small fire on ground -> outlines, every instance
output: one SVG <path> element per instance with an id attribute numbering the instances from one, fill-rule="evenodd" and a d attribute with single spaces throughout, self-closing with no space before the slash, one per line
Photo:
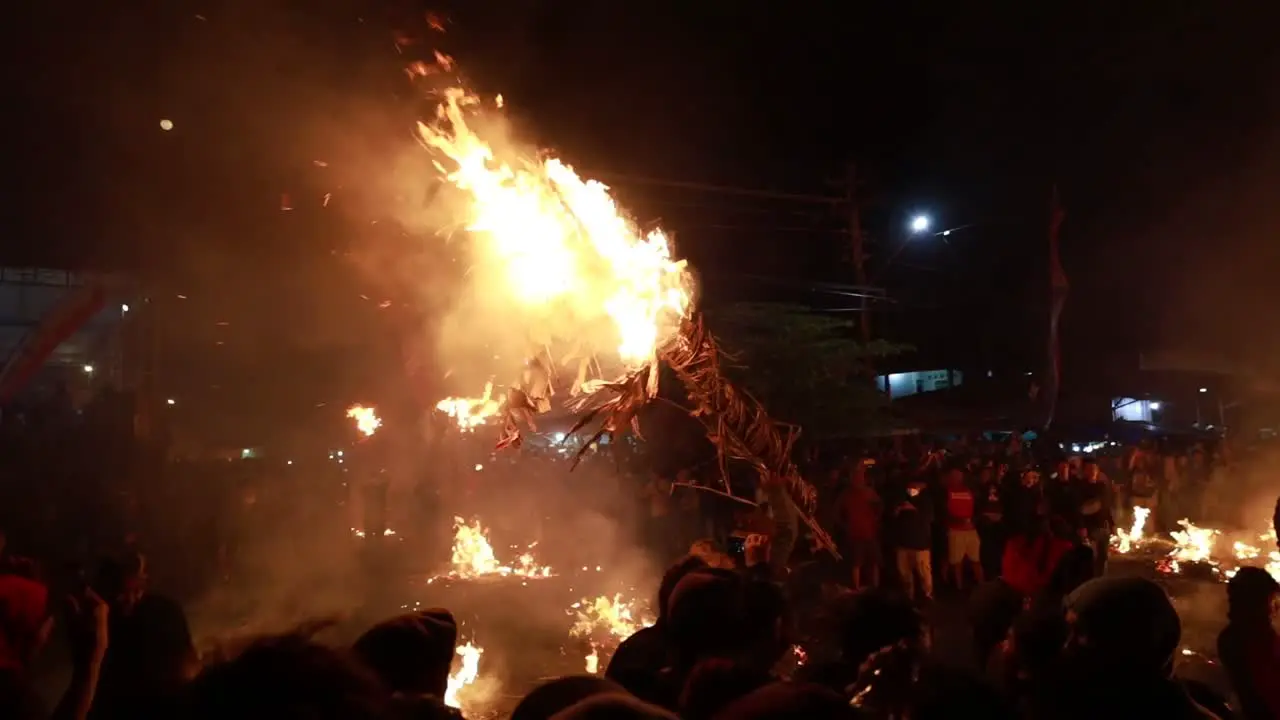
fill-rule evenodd
<path id="1" fill-rule="evenodd" d="M 640 604 L 633 600 L 625 600 L 619 592 L 612 597 L 602 595 L 593 600 L 584 599 L 572 605 L 567 613 L 575 619 L 570 631 L 571 637 L 586 640 L 591 647 L 584 660 L 585 672 L 593 674 L 599 673 L 600 650 L 612 652 L 623 641 L 639 630 L 653 625 L 655 621 Z"/>
<path id="2" fill-rule="evenodd" d="M 473 684 L 479 676 L 479 668 L 480 660 L 484 650 L 470 642 L 456 648 L 456 653 L 460 658 L 460 664 L 458 669 L 449 675 L 444 701 L 449 707 L 461 709 L 463 707 L 459 695 L 464 688 Z"/>
<path id="3" fill-rule="evenodd" d="M 429 583 L 442 577 L 452 579 L 473 579 L 488 576 L 535 578 L 544 578 L 553 576 L 552 568 L 538 564 L 532 552 L 537 543 L 527 546 L 522 554 L 517 557 L 513 565 L 504 564 L 497 559 L 496 554 L 484 528 L 478 519 L 469 523 L 459 517 L 454 517 L 455 535 L 452 550 L 450 571 L 444 575 L 431 578 Z"/>
<path id="4" fill-rule="evenodd" d="M 1230 580 L 1242 566 L 1250 565 L 1262 567 L 1280 581 L 1280 550 L 1262 548 L 1276 548 L 1276 536 L 1273 529 L 1255 535 L 1248 533 L 1231 533 L 1215 528 L 1198 526 L 1187 519 L 1178 520 L 1179 529 L 1169 532 L 1169 540 L 1147 533 L 1147 527 L 1151 512 L 1148 508 L 1134 507 L 1131 528 L 1118 528 L 1111 539 L 1111 547 L 1117 554 L 1127 554 L 1140 550 L 1156 550 L 1168 548 L 1157 564 L 1157 570 L 1172 574 L 1182 574 L 1190 567 L 1206 567 L 1217 579 Z"/>
<path id="5" fill-rule="evenodd" d="M 351 528 L 353 535 L 359 538 L 365 538 L 367 535 L 366 531 L 362 529 Z M 381 533 L 385 537 L 395 536 L 397 534 L 394 530 L 387 528 Z"/>
<path id="6" fill-rule="evenodd" d="M 1130 529 L 1118 528 L 1112 538 L 1111 543 L 1116 553 L 1127 554 L 1136 546 L 1144 542 L 1144 532 L 1151 509 L 1143 507 L 1134 507 L 1133 512 L 1133 519 Z"/>

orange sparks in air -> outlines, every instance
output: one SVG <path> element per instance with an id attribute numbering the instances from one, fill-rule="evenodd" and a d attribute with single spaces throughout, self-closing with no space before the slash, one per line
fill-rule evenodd
<path id="1" fill-rule="evenodd" d="M 371 436 L 382 426 L 382 420 L 378 417 L 374 408 L 357 404 L 351 406 L 346 413 L 347 417 L 355 420 L 357 428 L 364 436 Z"/>

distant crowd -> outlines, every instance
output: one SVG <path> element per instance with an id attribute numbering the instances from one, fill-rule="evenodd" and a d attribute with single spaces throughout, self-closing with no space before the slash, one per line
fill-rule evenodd
<path id="1" fill-rule="evenodd" d="M 1155 508 L 1205 503 L 1215 469 L 1229 460 L 1217 449 L 1192 444 L 1176 452 L 1149 443 L 1108 457 L 1038 457 L 1016 442 L 862 452 L 827 463 L 818 453 L 805 458 L 804 471 L 819 490 L 821 523 L 835 532 L 841 560 L 783 529 L 794 524 L 793 508 L 769 505 L 769 488 L 758 488 L 761 503 L 751 506 L 695 488 L 697 469 L 648 479 L 634 496 L 647 511 L 646 536 L 670 564 L 652 595 L 658 621 L 626 639 L 602 664 L 604 674 L 559 677 L 524 693 L 509 716 L 517 720 L 599 718 L 751 719 L 756 718 L 1280 718 L 1280 641 L 1271 626 L 1280 587 L 1263 569 L 1242 568 L 1228 584 L 1229 615 L 1218 652 L 1230 682 L 1230 692 L 1174 677 L 1183 625 L 1163 587 L 1148 579 L 1107 574 L 1110 533 L 1135 504 Z M 198 654 L 182 604 L 152 588 L 149 558 L 126 544 L 100 549 L 103 559 L 69 582 L 51 577 L 46 559 L 0 547 L 0 718 L 457 718 L 463 715 L 447 688 L 458 642 L 457 608 L 414 611 L 373 623 L 351 644 L 321 642 L 323 624 L 298 616 L 294 630 L 253 638 L 237 648 Z M 971 639 L 971 663 L 944 662 L 933 645 L 942 607 L 961 608 Z M 64 649 L 71 670 L 59 700 L 45 704 L 37 690 L 41 654 L 52 640 Z"/>

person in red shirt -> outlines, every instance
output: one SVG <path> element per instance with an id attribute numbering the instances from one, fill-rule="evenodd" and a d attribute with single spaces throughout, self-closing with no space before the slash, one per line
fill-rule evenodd
<path id="1" fill-rule="evenodd" d="M 981 544 L 974 522 L 976 502 L 972 491 L 965 482 L 963 471 L 958 468 L 950 468 L 944 475 L 945 502 L 944 506 L 947 534 L 948 557 L 949 569 L 957 590 L 964 590 L 966 560 L 972 569 L 975 582 L 980 583 L 984 580 L 980 559 Z"/>
<path id="2" fill-rule="evenodd" d="M 881 498 L 867 482 L 865 462 L 857 462 L 852 469 L 850 485 L 840 498 L 841 518 L 846 531 L 852 567 L 851 580 L 855 591 L 867 586 L 876 587 L 879 583 L 881 558 L 880 535 Z M 863 574 L 864 568 L 867 572 L 865 585 Z"/>

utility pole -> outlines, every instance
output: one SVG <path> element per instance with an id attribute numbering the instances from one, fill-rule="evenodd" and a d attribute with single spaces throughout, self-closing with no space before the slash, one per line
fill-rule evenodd
<path id="1" fill-rule="evenodd" d="M 851 254 L 856 284 L 861 287 L 867 287 L 866 258 L 864 243 L 865 237 L 861 222 L 861 202 L 856 165 L 850 162 L 848 171 L 846 193 L 847 210 L 849 215 L 849 232 L 851 244 Z M 869 343 L 871 338 L 871 322 L 869 298 L 864 295 L 861 299 L 860 323 L 860 338 L 863 343 Z"/>
<path id="2" fill-rule="evenodd" d="M 850 162 L 846 183 L 846 199 L 851 247 L 851 255 L 856 285 L 865 289 L 868 282 L 866 267 L 865 236 L 861 221 L 861 197 L 856 165 Z M 859 338 L 864 348 L 869 347 L 871 340 L 871 300 L 867 292 L 863 292 L 860 300 L 861 306 L 859 314 Z M 868 355 L 862 359 L 865 367 L 874 382 L 876 375 L 873 359 Z M 885 391 L 889 393 L 889 387 L 886 381 Z"/>

